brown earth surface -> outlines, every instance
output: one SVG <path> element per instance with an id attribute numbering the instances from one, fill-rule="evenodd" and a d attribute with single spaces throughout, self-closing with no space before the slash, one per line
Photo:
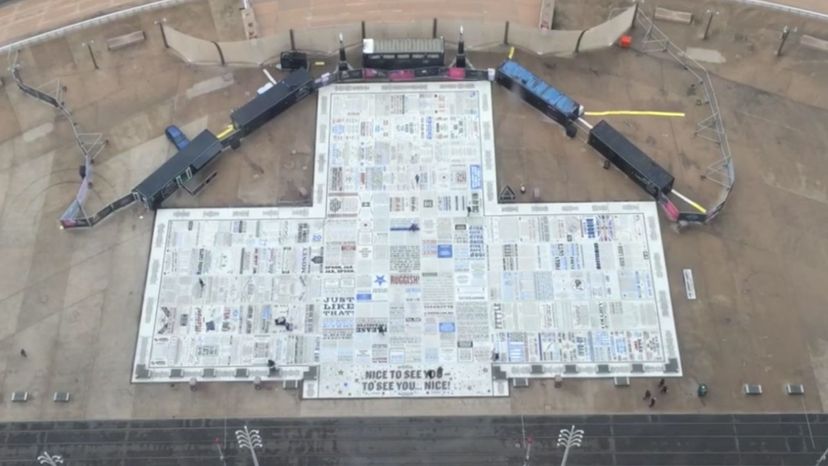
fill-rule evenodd
<path id="1" fill-rule="evenodd" d="M 828 288 L 828 235 L 828 88 L 828 56 L 791 41 L 780 58 L 774 55 L 782 25 L 791 24 L 803 31 L 824 31 L 824 25 L 766 10 L 717 3 L 664 0 L 663 5 L 693 10 L 699 18 L 711 4 L 721 11 L 708 41 L 700 40 L 703 25 L 662 25 L 678 45 L 717 50 L 727 61 L 710 67 L 734 157 L 738 181 L 723 214 L 710 226 L 675 233 L 663 224 L 667 261 L 685 377 L 672 382 L 671 395 L 658 400 L 661 412 L 728 412 L 825 411 L 828 407 Z M 542 381 L 505 399 L 421 400 L 299 401 L 294 393 L 271 387 L 259 392 L 244 384 L 210 384 L 192 394 L 185 385 L 132 385 L 130 377 L 153 215 L 134 207 L 88 232 L 60 232 L 56 220 L 76 192 L 79 157 L 67 123 L 48 108 L 23 96 L 6 74 L 0 92 L 0 254 L 5 264 L 0 270 L 0 415 L 4 420 L 264 416 L 632 412 L 647 411 L 639 396 L 650 380 L 634 380 L 632 389 L 617 389 L 607 380 L 567 381 L 560 390 Z M 159 19 L 208 39 L 239 37 L 242 29 L 235 2 L 204 1 L 96 27 L 21 51 L 21 69 L 26 80 L 37 85 L 58 77 L 68 88 L 67 101 L 83 130 L 104 132 L 111 142 L 98 160 L 91 207 L 100 206 L 124 193 L 173 153 L 163 136 L 164 126 L 176 124 L 191 132 L 206 127 L 218 132 L 227 122 L 229 109 L 247 101 L 265 79 L 259 70 L 188 66 L 166 51 L 155 21 Z M 677 187 L 707 203 L 716 198 L 718 186 L 698 177 L 716 158 L 717 147 L 691 135 L 702 113 L 688 75 L 666 57 L 613 48 L 569 59 L 537 58 L 518 53 L 517 58 L 592 109 L 640 109 L 685 111 L 686 119 L 613 117 L 612 122 L 677 176 Z M 617 171 L 603 171 L 599 159 L 584 146 L 564 138 L 559 128 L 498 87 L 494 92 L 499 183 L 540 188 L 543 201 L 646 200 L 646 196 Z M 168 206 L 224 206 L 303 201 L 299 188 L 311 186 L 315 100 L 310 98 L 254 135 L 218 162 L 219 177 L 197 199 L 178 193 Z M 357 13 L 338 18 L 328 2 L 261 2 L 255 8 L 275 8 L 272 23 L 259 19 L 266 30 L 384 16 L 368 6 L 398 2 L 364 2 Z M 482 17 L 482 12 L 529 23 L 536 21 L 537 4 L 527 1 L 505 11 L 500 2 L 415 2 L 422 16 Z M 561 25 L 593 25 L 608 17 L 610 1 L 558 1 Z M 93 48 L 100 70 L 95 70 L 84 42 L 104 43 L 106 38 L 137 28 L 147 32 L 145 43 L 113 53 L 100 46 Z M 233 84 L 189 99 L 186 92 L 198 83 L 223 75 Z M 470 56 L 477 67 L 495 66 L 505 55 L 500 49 Z M 681 269 L 694 270 L 698 300 L 685 299 Z M 783 394 L 784 383 L 805 383 L 807 395 L 795 398 Z M 763 397 L 745 397 L 740 390 L 745 382 L 764 384 Z M 72 403 L 53 404 L 50 394 L 58 390 L 72 392 Z M 33 396 L 27 404 L 8 401 L 14 390 L 28 390 Z M 704 401 L 694 395 L 698 382 L 708 382 L 712 391 Z M 22 2 L 2 6 L 0 13 L 21 6 Z"/>

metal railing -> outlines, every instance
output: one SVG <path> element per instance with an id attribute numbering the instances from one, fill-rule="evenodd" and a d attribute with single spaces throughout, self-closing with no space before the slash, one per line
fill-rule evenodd
<path id="1" fill-rule="evenodd" d="M 766 8 L 797 15 L 819 20 L 828 21 L 828 14 L 782 4 L 763 0 L 729 0 L 730 2 Z"/>
<path id="2" fill-rule="evenodd" d="M 639 9 L 636 14 L 635 25 L 645 31 L 638 51 L 648 54 L 665 54 L 670 57 L 680 66 L 691 74 L 696 82 L 703 90 L 702 104 L 707 104 L 710 110 L 709 115 L 698 122 L 694 134 L 712 142 L 718 145 L 720 150 L 720 159 L 708 165 L 701 177 L 718 185 L 722 188 L 719 198 L 713 206 L 707 209 L 707 213 L 703 216 L 695 216 L 696 220 L 691 220 L 690 223 L 710 223 L 720 212 L 727 200 L 735 182 L 735 170 L 726 131 L 721 117 L 721 113 L 717 97 L 708 71 L 695 60 L 687 56 L 684 51 L 673 43 L 666 34 L 657 27 L 652 19 Z"/>
<path id="3" fill-rule="evenodd" d="M 31 45 L 62 37 L 70 33 L 78 31 L 87 28 L 104 24 L 120 19 L 154 10 L 191 2 L 196 0 L 158 0 L 153 2 L 117 11 L 74 23 L 25 38 L 0 47 L 0 53 L 9 53 Z"/>
<path id="4" fill-rule="evenodd" d="M 617 8 L 619 14 L 611 16 L 608 20 L 589 28 L 576 30 L 543 30 L 503 20 L 485 21 L 435 18 L 396 23 L 367 21 L 345 23 L 340 25 L 298 30 L 291 29 L 278 34 L 240 41 L 216 41 L 187 34 L 178 30 L 162 21 L 160 24 L 165 46 L 177 56 L 190 64 L 214 66 L 246 66 L 259 67 L 278 60 L 281 52 L 288 50 L 300 51 L 317 56 L 329 56 L 337 53 L 341 44 L 346 49 L 359 44 L 368 36 L 376 39 L 399 38 L 431 38 L 444 37 L 449 44 L 455 45 L 460 29 L 464 29 L 464 41 L 466 50 L 488 50 L 506 45 L 527 51 L 537 56 L 571 56 L 579 53 L 611 47 L 633 24 L 635 7 Z M 343 37 L 342 41 L 337 41 L 337 36 Z"/>
<path id="5" fill-rule="evenodd" d="M 82 162 L 80 166 L 81 184 L 73 200 L 60 217 L 61 226 L 65 228 L 92 226 L 115 210 L 124 207 L 132 202 L 131 195 L 125 196 L 112 203 L 93 216 L 88 215 L 84 205 L 92 184 L 95 158 L 99 155 L 108 141 L 104 138 L 102 133 L 91 133 L 81 132 L 79 126 L 75 121 L 69 108 L 65 105 L 64 98 L 65 87 L 57 78 L 37 87 L 31 86 L 24 82 L 20 73 L 20 66 L 18 62 L 18 54 L 16 50 L 10 57 L 9 69 L 16 84 L 23 93 L 56 110 L 68 121 L 72 129 L 74 139 L 82 155 Z"/>

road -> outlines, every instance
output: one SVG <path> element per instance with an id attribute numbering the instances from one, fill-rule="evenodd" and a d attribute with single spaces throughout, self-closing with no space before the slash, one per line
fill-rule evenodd
<path id="1" fill-rule="evenodd" d="M 557 465 L 563 452 L 555 447 L 559 430 L 574 424 L 585 431 L 583 446 L 570 452 L 569 465 L 813 465 L 828 444 L 828 414 L 798 415 L 777 415 L 615 415 L 546 417 L 355 418 L 284 420 L 274 419 L 220 420 L 123 421 L 3 424 L 0 428 L 0 463 L 7 466 L 30 465 L 40 451 L 63 455 L 67 466 L 116 466 L 221 465 L 214 440 L 218 438 L 225 451 L 227 465 L 252 465 L 249 454 L 235 447 L 234 430 L 245 424 L 260 430 L 265 445 L 258 455 L 261 465 L 521 465 L 525 454 L 524 438 L 533 438 L 530 465 Z"/>

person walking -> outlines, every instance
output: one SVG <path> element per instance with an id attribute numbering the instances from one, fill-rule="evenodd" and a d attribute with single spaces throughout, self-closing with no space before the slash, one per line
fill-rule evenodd
<path id="1" fill-rule="evenodd" d="M 26 350 L 21 348 L 20 353 L 21 357 L 27 358 L 27 354 Z"/>
<path id="2" fill-rule="evenodd" d="M 651 396 L 649 404 L 649 408 L 653 408 L 656 402 L 656 398 Z"/>
<path id="3" fill-rule="evenodd" d="M 643 400 L 647 400 L 650 399 L 652 394 L 651 394 L 650 390 L 646 390 L 643 397 Z"/>
<path id="4" fill-rule="evenodd" d="M 665 384 L 665 379 L 663 378 L 661 378 L 658 383 L 658 387 L 662 388 Z"/>
<path id="5" fill-rule="evenodd" d="M 660 393 L 665 394 L 667 393 L 668 389 L 666 385 L 666 384 L 661 386 Z"/>

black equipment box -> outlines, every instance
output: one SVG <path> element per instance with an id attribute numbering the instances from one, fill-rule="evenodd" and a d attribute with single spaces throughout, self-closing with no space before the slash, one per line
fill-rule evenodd
<path id="1" fill-rule="evenodd" d="M 281 69 L 286 70 L 308 69 L 308 59 L 306 53 L 294 51 L 285 51 L 281 53 L 280 58 Z"/>

